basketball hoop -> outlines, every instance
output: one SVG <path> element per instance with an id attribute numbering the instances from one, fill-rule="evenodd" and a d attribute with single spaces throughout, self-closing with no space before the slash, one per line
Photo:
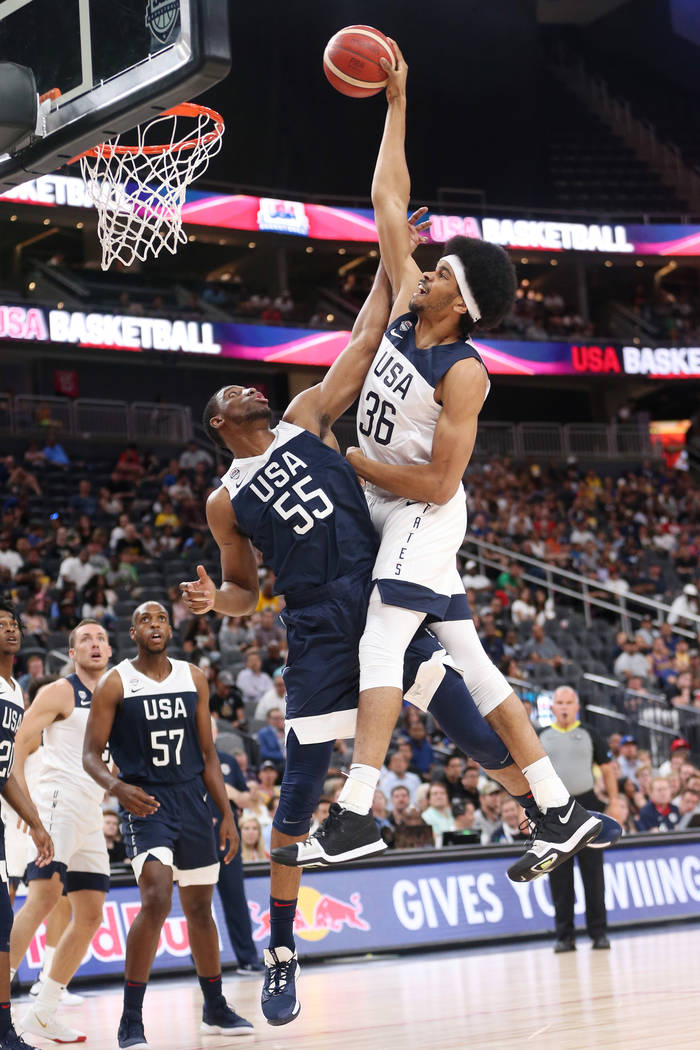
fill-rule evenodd
<path id="1" fill-rule="evenodd" d="M 175 255 L 179 244 L 186 243 L 187 237 L 182 228 L 182 213 L 187 187 L 205 171 L 211 157 L 220 151 L 224 126 L 223 119 L 215 110 L 193 103 L 184 103 L 168 110 L 136 129 L 138 138 L 136 145 L 122 145 L 118 136 L 87 151 L 71 161 L 80 161 L 82 175 L 98 214 L 98 234 L 102 247 L 102 269 L 106 271 L 115 259 L 129 267 L 137 258 L 144 262 L 149 255 L 157 257 L 164 248 Z"/>

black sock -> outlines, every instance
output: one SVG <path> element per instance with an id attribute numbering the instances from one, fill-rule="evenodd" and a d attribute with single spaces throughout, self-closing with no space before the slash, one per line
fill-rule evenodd
<path id="1" fill-rule="evenodd" d="M 222 976 L 220 972 L 217 976 L 209 977 L 198 976 L 199 981 L 206 1005 L 212 1005 L 222 997 Z"/>
<path id="2" fill-rule="evenodd" d="M 294 918 L 298 900 L 283 900 L 270 896 L 270 948 L 286 947 L 293 951 L 295 950 L 294 933 Z"/>
<path id="3" fill-rule="evenodd" d="M 11 1015 L 10 1002 L 0 1002 L 0 1039 L 6 1035 L 12 1023 Z"/>
<path id="4" fill-rule="evenodd" d="M 539 809 L 531 791 L 526 794 L 512 796 L 524 810 L 529 818 L 539 813 Z"/>
<path id="5" fill-rule="evenodd" d="M 141 982 L 126 980 L 124 982 L 124 1013 L 134 1017 L 142 1018 L 142 1011 L 143 1001 L 147 985 L 145 982 Z"/>

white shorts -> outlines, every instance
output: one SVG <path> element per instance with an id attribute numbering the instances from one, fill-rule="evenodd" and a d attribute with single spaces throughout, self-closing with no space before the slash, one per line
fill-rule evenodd
<path id="1" fill-rule="evenodd" d="M 106 843 L 103 831 L 103 816 L 100 804 L 82 792 L 76 791 L 69 786 L 55 783 L 40 785 L 35 797 L 35 801 L 41 819 L 54 844 L 54 861 L 42 869 L 32 863 L 36 856 L 36 847 L 29 840 L 27 881 L 37 878 L 47 878 L 58 869 L 68 892 L 79 889 L 108 889 L 110 868 Z"/>
<path id="2" fill-rule="evenodd" d="M 368 487 L 367 503 L 374 526 L 381 539 L 373 573 L 383 603 L 425 612 L 441 620 L 446 615 L 453 595 L 465 593 L 456 565 L 457 554 L 463 542 L 467 524 L 466 495 L 461 484 L 454 496 L 444 505 L 428 504 L 399 499 L 384 499 Z"/>
<path id="3" fill-rule="evenodd" d="M 24 875 L 27 863 L 27 843 L 32 841 L 28 835 L 17 827 L 18 814 L 3 800 L 1 808 L 4 825 L 5 858 L 8 877 L 21 879 Z"/>

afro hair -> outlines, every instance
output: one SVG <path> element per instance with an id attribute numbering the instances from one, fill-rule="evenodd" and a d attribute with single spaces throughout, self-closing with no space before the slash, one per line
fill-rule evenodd
<path id="1" fill-rule="evenodd" d="M 506 252 L 499 246 L 474 238 L 455 236 L 444 245 L 443 255 L 456 254 L 463 263 L 467 280 L 481 312 L 480 320 L 476 324 L 467 313 L 462 317 L 462 334 L 466 339 L 477 326 L 483 329 L 492 329 L 507 315 L 514 301 L 517 285 L 515 270 Z"/>

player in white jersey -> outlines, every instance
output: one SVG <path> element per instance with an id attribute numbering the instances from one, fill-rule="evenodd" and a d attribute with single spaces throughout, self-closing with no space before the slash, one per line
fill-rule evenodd
<path id="1" fill-rule="evenodd" d="M 556 867 L 597 835 L 602 825 L 571 798 L 542 748 L 518 698 L 480 645 L 455 561 L 466 531 L 466 499 L 461 481 L 473 451 L 479 414 L 490 387 L 488 373 L 469 337 L 479 323 L 486 329 L 496 326 L 511 308 L 516 286 L 513 266 L 501 248 L 477 239 L 456 236 L 449 241 L 434 270 L 421 273 L 411 254 L 405 225 L 411 186 L 404 151 L 407 66 L 397 46 L 395 69 L 386 60 L 388 114 L 374 174 L 372 193 L 381 255 L 392 285 L 394 304 L 388 328 L 367 375 L 357 411 L 360 448 L 347 450 L 348 460 L 365 483 L 370 512 L 381 539 L 365 630 L 360 645 L 360 694 L 353 765 L 339 800 L 342 813 L 314 836 L 323 863 L 339 863 L 378 850 L 379 834 L 370 812 L 380 769 L 401 707 L 404 652 L 424 619 L 460 669 L 479 710 L 499 735 L 526 776 L 539 810 L 528 851 L 508 871 L 514 881 L 528 881 Z M 311 846 L 298 853 L 313 859 Z"/>
<path id="2" fill-rule="evenodd" d="M 95 620 L 85 619 L 70 633 L 69 654 L 76 672 L 41 688 L 27 713 L 16 740 L 16 768 L 18 781 L 23 784 L 27 763 L 40 744 L 43 732 L 42 762 L 35 794 L 38 810 L 55 842 L 54 862 L 40 869 L 34 862 L 34 853 L 29 854 L 27 869 L 28 892 L 26 902 L 16 916 L 10 944 L 11 966 L 17 968 L 37 929 L 59 900 L 65 885 L 73 917 L 56 946 L 48 976 L 22 1021 L 25 1031 L 59 1042 L 83 1042 L 85 1034 L 63 1023 L 55 1014 L 66 988 L 80 964 L 102 919 L 104 901 L 109 885 L 109 860 L 102 827 L 103 789 L 83 770 L 82 755 L 84 738 L 93 690 L 106 668 L 112 653 L 106 630 Z"/>

